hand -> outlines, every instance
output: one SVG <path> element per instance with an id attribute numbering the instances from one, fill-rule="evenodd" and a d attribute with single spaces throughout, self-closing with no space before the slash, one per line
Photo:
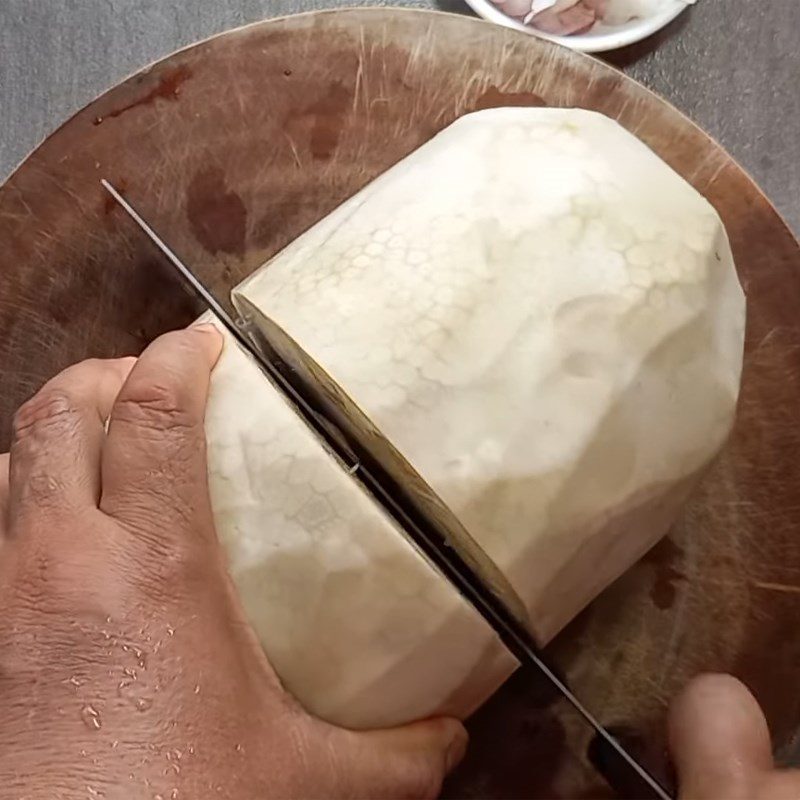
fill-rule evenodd
<path id="1" fill-rule="evenodd" d="M 682 800 L 788 800 L 800 797 L 800 772 L 795 770 L 777 770 L 774 766 L 767 723 L 757 702 L 743 684 L 730 676 L 706 675 L 694 680 L 672 706 L 670 717 L 670 746 L 677 769 Z"/>
<path id="2" fill-rule="evenodd" d="M 160 337 L 138 360 L 86 361 L 59 374 L 17 413 L 10 455 L 0 457 L 0 519 L 4 519 L 0 563 L 0 798 L 213 798 L 434 797 L 445 774 L 463 755 L 467 734 L 456 720 L 429 720 L 393 730 L 353 733 L 311 718 L 286 694 L 249 627 L 227 574 L 215 533 L 208 495 L 203 420 L 210 372 L 219 354 L 222 339 L 211 325 Z"/>

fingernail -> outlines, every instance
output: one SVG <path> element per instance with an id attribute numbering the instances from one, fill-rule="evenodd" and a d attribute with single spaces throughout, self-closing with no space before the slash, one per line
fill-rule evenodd
<path id="1" fill-rule="evenodd" d="M 223 337 L 221 330 L 214 323 L 202 323 L 191 327 L 191 329 L 197 331 L 213 340 L 213 347 L 217 353 L 222 349 Z"/>
<path id="2" fill-rule="evenodd" d="M 201 323 L 196 325 L 191 326 L 189 330 L 197 331 L 203 335 L 204 339 L 204 344 L 212 362 L 212 366 L 216 364 L 222 352 L 224 341 L 222 333 L 214 323 Z"/>
<path id="3" fill-rule="evenodd" d="M 449 773 L 459 765 L 463 759 L 466 753 L 468 742 L 468 735 L 463 727 L 459 723 L 447 748 L 445 755 L 445 767 L 446 773 Z"/>

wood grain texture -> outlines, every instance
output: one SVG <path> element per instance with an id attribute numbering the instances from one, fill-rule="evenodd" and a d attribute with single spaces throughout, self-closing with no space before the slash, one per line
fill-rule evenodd
<path id="1" fill-rule="evenodd" d="M 747 175 L 706 135 L 654 95 L 600 63 L 518 34 L 462 17 L 375 10 L 308 15 L 250 27 L 188 49 L 125 82 L 79 113 L 41 146 L 0 190 L 0 347 L 2 444 L 12 410 L 53 373 L 79 358 L 136 352 L 160 332 L 189 322 L 198 310 L 167 273 L 142 237 L 105 198 L 97 179 L 105 175 L 128 193 L 172 245 L 220 294 L 367 182 L 466 110 L 509 101 L 583 106 L 605 112 L 637 134 L 716 205 L 728 228 L 749 302 L 746 366 L 739 418 L 732 440 L 671 536 L 611 587 L 548 648 L 581 697 L 605 724 L 620 725 L 649 742 L 656 762 L 661 756 L 663 714 L 668 698 L 698 670 L 730 670 L 748 681 L 764 705 L 779 747 L 790 745 L 800 713 L 800 698 L 784 689 L 796 680 L 800 638 L 792 635 L 800 612 L 799 464 L 795 455 L 800 445 L 800 250 L 794 238 Z M 517 675 L 472 721 L 473 749 L 446 792 L 459 797 L 601 797 L 609 794 L 584 757 L 591 733 L 537 676 Z"/>
<path id="2" fill-rule="evenodd" d="M 397 5 L 469 13 L 464 0 L 191 0 L 20 0 L 0 1 L 0 178 L 8 174 L 53 128 L 92 99 L 141 67 L 185 45 L 230 28 L 269 17 L 314 9 L 362 5 Z M 659 36 L 607 57 L 636 79 L 663 95 L 715 137 L 754 176 L 796 232 L 800 232 L 800 92 L 800 48 L 796 42 L 800 23 L 800 4 L 795 0 L 702 0 Z"/>

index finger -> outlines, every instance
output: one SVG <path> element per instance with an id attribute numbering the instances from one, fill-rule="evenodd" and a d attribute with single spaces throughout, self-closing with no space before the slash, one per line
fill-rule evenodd
<path id="1" fill-rule="evenodd" d="M 7 513 L 9 486 L 9 453 L 0 454 L 0 545 L 7 532 Z"/>
<path id="2" fill-rule="evenodd" d="M 120 392 L 111 412 L 108 433 L 102 455 L 102 491 L 100 510 L 142 531 L 162 530 L 206 516 L 210 521 L 205 450 L 204 420 L 210 375 L 222 349 L 222 337 L 213 325 L 202 325 L 162 336 L 150 345 L 140 357 Z"/>
<path id="3" fill-rule="evenodd" d="M 766 720 L 756 700 L 742 683 L 729 675 L 703 675 L 694 679 L 672 704 L 669 719 L 669 741 L 679 780 L 681 797 L 700 799 L 705 798 L 750 798 L 758 795 L 757 786 L 773 767 L 770 736 Z"/>

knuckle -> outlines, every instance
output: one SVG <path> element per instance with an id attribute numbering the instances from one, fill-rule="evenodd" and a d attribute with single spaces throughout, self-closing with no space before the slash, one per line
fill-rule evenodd
<path id="1" fill-rule="evenodd" d="M 24 548 L 24 554 L 15 573 L 13 583 L 17 611 L 34 615 L 42 618 L 64 616 L 65 609 L 69 609 L 71 618 L 75 619 L 106 615 L 114 605 L 114 600 L 120 588 L 120 582 L 116 580 L 96 581 L 98 571 L 108 572 L 111 565 L 107 542 L 92 551 L 87 548 L 66 547 L 48 531 L 43 531 L 38 535 L 31 536 Z M 92 526 L 91 520 L 85 519 L 81 522 L 88 527 Z"/>
<path id="2" fill-rule="evenodd" d="M 179 431 L 196 428 L 198 422 L 186 409 L 181 397 L 181 393 L 175 388 L 161 384 L 151 384 L 132 395 L 118 399 L 113 414 L 114 419 L 158 432 Z"/>
<path id="3" fill-rule="evenodd" d="M 41 433 L 66 431 L 76 426 L 79 416 L 73 400 L 68 393 L 61 389 L 49 389 L 45 388 L 21 406 L 14 416 L 12 424 L 12 433 L 14 441 L 19 442 Z"/>
<path id="4" fill-rule="evenodd" d="M 56 517 L 60 519 L 69 514 L 71 510 L 62 502 L 67 494 L 65 485 L 54 476 L 46 473 L 37 473 L 29 476 L 27 481 L 26 494 L 41 515 L 47 512 L 48 518 Z"/>
<path id="5" fill-rule="evenodd" d="M 152 590 L 161 587 L 161 593 L 174 592 L 177 588 L 188 585 L 201 571 L 206 559 L 205 554 L 196 537 L 187 533 L 187 522 L 176 515 L 154 515 L 151 510 L 145 508 L 137 509 L 128 508 L 124 525 L 133 535 L 133 546 L 129 548 L 130 562 L 136 567 L 135 572 Z"/>
<path id="6" fill-rule="evenodd" d="M 142 549 L 131 555 L 131 563 L 136 565 L 136 569 L 130 571 L 130 581 L 138 587 L 147 598 L 160 601 L 175 600 L 187 595 L 191 595 L 204 581 L 200 578 L 203 574 L 203 563 L 196 551 L 185 545 L 173 541 L 168 544 Z"/>

